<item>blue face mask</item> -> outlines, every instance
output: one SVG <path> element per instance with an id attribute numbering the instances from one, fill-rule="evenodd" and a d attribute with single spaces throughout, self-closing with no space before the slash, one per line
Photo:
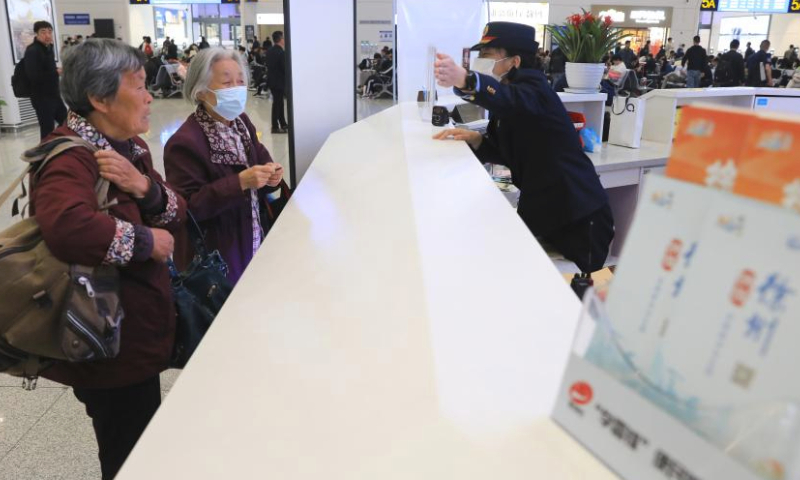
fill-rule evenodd
<path id="1" fill-rule="evenodd" d="M 217 102 L 216 106 L 211 107 L 217 114 L 229 121 L 232 121 L 241 115 L 244 111 L 247 98 L 247 88 L 244 86 L 239 86 L 223 89 L 213 90 L 216 97 Z"/>

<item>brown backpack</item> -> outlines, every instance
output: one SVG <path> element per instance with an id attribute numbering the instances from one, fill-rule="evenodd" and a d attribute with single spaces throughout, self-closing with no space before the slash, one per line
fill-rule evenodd
<path id="1" fill-rule="evenodd" d="M 23 377 L 23 388 L 30 390 L 35 388 L 39 373 L 56 361 L 82 362 L 115 357 L 119 353 L 121 321 L 124 315 L 119 299 L 119 275 L 116 267 L 108 265 L 92 267 L 66 264 L 55 257 L 47 247 L 35 218 L 29 217 L 0 232 L 0 309 L 0 371 Z M 70 148 L 86 148 L 94 152 L 97 148 L 79 137 L 59 137 L 25 152 L 21 159 L 31 165 L 0 197 L 0 206 L 6 201 L 17 186 L 22 185 L 23 192 L 14 203 L 26 196 L 23 178 L 30 173 L 32 184 L 48 162 Z M 100 211 L 106 210 L 116 202 L 108 203 L 107 196 L 110 183 L 100 177 L 95 186 Z"/>

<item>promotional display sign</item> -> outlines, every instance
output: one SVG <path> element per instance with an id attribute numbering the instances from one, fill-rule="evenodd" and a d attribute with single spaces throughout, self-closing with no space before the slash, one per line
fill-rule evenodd
<path id="1" fill-rule="evenodd" d="M 782 118 L 778 115 L 773 114 L 768 117 L 764 115 L 757 118 L 750 128 L 747 137 L 747 146 L 743 152 L 736 183 L 734 187 L 735 193 L 773 203 L 800 212 L 800 163 L 796 157 L 800 147 L 800 122 L 792 118 Z"/>
<path id="2" fill-rule="evenodd" d="M 614 355 L 616 364 L 625 365 L 625 376 L 630 379 L 638 378 L 637 371 L 627 365 L 623 355 L 613 344 L 613 337 L 603 310 L 602 302 L 590 290 L 584 298 L 584 312 L 580 323 L 576 346 L 568 365 L 553 414 L 553 419 L 618 475 L 625 480 L 659 479 L 706 480 L 761 480 L 761 478 L 744 468 L 649 400 L 592 361 L 583 356 L 589 353 L 583 340 L 589 338 L 594 342 L 593 348 L 605 347 L 609 357 Z"/>
<path id="3" fill-rule="evenodd" d="M 681 109 L 680 120 L 675 136 L 671 156 L 667 164 L 666 175 L 670 177 L 728 191 L 732 191 L 750 125 L 756 118 L 751 112 L 733 108 L 715 107 L 699 107 L 687 106 Z"/>
<path id="4" fill-rule="evenodd" d="M 800 197 L 800 169 L 796 160 L 796 140 L 800 138 L 800 120 L 773 114 L 769 117 L 723 109 L 686 107 L 666 173 L 671 177 L 648 176 L 635 219 L 605 303 L 595 299 L 587 300 L 583 323 L 563 387 L 564 401 L 556 410 L 554 418 L 625 479 L 655 478 L 792 480 L 800 478 L 800 384 L 791 380 L 800 361 L 796 342 L 800 335 Z"/>

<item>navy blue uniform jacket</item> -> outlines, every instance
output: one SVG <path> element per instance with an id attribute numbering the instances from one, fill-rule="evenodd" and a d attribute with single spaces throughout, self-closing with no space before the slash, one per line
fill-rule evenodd
<path id="1" fill-rule="evenodd" d="M 510 84 L 502 84 L 491 77 L 480 74 L 478 91 L 473 94 L 456 90 L 464 99 L 490 110 L 490 123 L 482 145 L 475 153 L 481 161 L 508 166 L 511 171 L 514 185 L 521 190 L 519 209 L 521 217 L 534 235 L 545 236 L 594 212 L 608 204 L 608 199 L 593 165 L 582 149 L 578 135 L 561 100 L 549 85 L 543 72 L 531 69 L 521 69 L 509 73 Z"/>

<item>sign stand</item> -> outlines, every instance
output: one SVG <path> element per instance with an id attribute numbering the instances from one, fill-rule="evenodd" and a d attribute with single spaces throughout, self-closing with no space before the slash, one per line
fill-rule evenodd
<path id="1" fill-rule="evenodd" d="M 553 415 L 554 420 L 596 456 L 624 479 L 634 480 L 666 478 L 693 480 L 762 480 L 766 478 L 783 478 L 776 475 L 760 475 L 701 436 L 668 412 L 680 408 L 685 401 L 659 389 L 631 363 L 616 343 L 614 333 L 605 311 L 604 304 L 591 289 L 585 296 L 582 315 L 571 355 Z M 768 473 L 771 467 L 767 461 L 759 473 Z M 765 419 L 775 418 L 765 414 Z"/>

